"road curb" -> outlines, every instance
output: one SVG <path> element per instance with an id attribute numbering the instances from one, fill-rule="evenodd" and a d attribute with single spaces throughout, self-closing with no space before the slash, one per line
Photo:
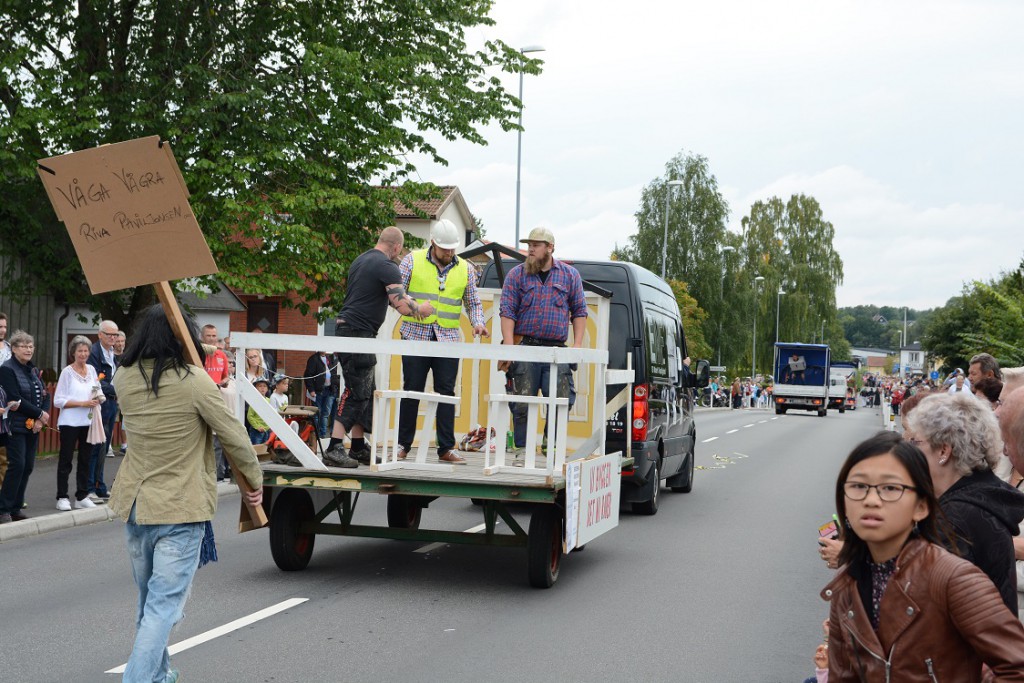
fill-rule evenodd
<path id="1" fill-rule="evenodd" d="M 0 525 L 0 543 L 25 538 L 59 530 L 113 520 L 118 516 L 106 505 L 100 505 L 95 508 L 89 509 L 76 509 L 69 512 L 59 512 Z M 217 483 L 218 498 L 239 492 L 238 486 L 234 484 Z"/>

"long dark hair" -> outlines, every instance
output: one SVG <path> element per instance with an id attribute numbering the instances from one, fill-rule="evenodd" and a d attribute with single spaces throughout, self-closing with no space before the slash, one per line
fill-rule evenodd
<path id="1" fill-rule="evenodd" d="M 861 462 L 870 458 L 891 453 L 907 470 L 918 497 L 926 502 L 929 512 L 926 518 L 918 522 L 916 534 L 928 541 L 943 546 L 944 519 L 940 510 L 924 454 L 912 443 L 904 440 L 895 432 L 881 432 L 857 445 L 848 456 L 840 471 L 836 485 L 836 506 L 838 517 L 843 523 L 842 537 L 844 544 L 838 559 L 840 565 L 863 562 L 870 557 L 866 542 L 859 538 L 848 524 L 844 486 L 852 468 Z"/>
<path id="2" fill-rule="evenodd" d="M 187 358 L 182 345 L 175 336 L 161 305 L 157 304 L 144 310 L 137 318 L 131 335 L 120 361 L 121 367 L 131 367 L 141 360 L 145 359 L 154 361 L 152 377 L 148 377 L 144 368 L 140 365 L 140 370 L 145 381 L 149 383 L 154 396 L 158 395 L 158 388 L 161 375 L 168 370 L 173 370 L 177 375 L 190 374 Z M 203 357 L 202 345 L 198 335 L 197 325 L 190 316 L 185 315 L 184 318 L 191 342 Z"/>

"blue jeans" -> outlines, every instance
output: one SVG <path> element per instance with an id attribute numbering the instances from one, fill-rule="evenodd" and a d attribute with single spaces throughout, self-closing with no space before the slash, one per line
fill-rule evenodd
<path id="1" fill-rule="evenodd" d="M 116 400 L 107 399 L 101 406 L 101 417 L 106 435 L 106 443 L 94 445 L 89 465 L 89 493 L 95 493 L 101 496 L 105 496 L 109 490 L 104 480 L 104 470 L 105 458 L 110 446 L 118 411 L 118 405 Z"/>
<path id="2" fill-rule="evenodd" d="M 315 405 L 318 409 L 318 412 L 315 423 L 318 435 L 322 438 L 330 436 L 333 424 L 333 416 L 335 409 L 337 399 L 335 391 L 331 387 L 326 387 L 321 392 L 316 395 Z"/>
<path id="3" fill-rule="evenodd" d="M 127 683 L 164 683 L 170 670 L 170 659 L 167 646 L 171 630 L 184 616 L 183 608 L 189 596 L 192 580 L 198 565 L 200 549 L 205 527 L 204 522 L 161 525 L 136 524 L 134 507 L 125 526 L 128 552 L 138 592 L 135 642 L 122 680 Z"/>
<path id="4" fill-rule="evenodd" d="M 0 487 L 0 513 L 20 514 L 24 503 L 25 494 L 29 478 L 34 468 L 39 435 L 33 432 L 8 434 L 7 441 L 7 472 Z"/>
<path id="5" fill-rule="evenodd" d="M 269 439 L 270 431 L 261 432 L 251 426 L 247 426 L 247 431 L 252 445 L 258 445 L 266 443 Z"/>

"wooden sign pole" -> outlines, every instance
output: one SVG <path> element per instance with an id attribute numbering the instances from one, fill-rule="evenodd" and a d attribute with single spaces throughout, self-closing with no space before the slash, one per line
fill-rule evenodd
<path id="1" fill-rule="evenodd" d="M 168 281 L 161 281 L 153 285 L 159 300 L 175 335 L 182 344 L 187 358 L 191 364 L 203 368 L 204 364 L 198 350 L 194 345 L 172 289 Z M 261 505 L 252 506 L 247 503 L 244 494 L 242 500 L 244 506 L 243 511 L 247 509 L 248 519 L 243 515 L 240 519 L 239 532 L 265 527 L 269 522 Z M 225 451 L 224 455 L 236 476 L 237 485 L 243 494 L 251 493 L 253 489 L 232 460 L 230 454 Z"/>

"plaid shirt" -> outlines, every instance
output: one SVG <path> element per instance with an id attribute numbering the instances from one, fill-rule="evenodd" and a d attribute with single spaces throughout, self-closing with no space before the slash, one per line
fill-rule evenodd
<path id="1" fill-rule="evenodd" d="M 454 342 L 462 342 L 461 328 L 445 328 L 436 323 L 422 324 L 403 320 L 400 329 L 401 339 L 416 340 Z M 462 298 L 464 307 L 468 312 L 471 324 L 475 327 L 484 325 L 483 311 L 477 288 L 477 273 L 474 265 L 467 261 L 468 283 Z M 413 256 L 410 252 L 403 259 L 400 265 L 403 286 L 408 292 L 413 268 Z M 461 261 L 454 255 L 451 262 L 443 268 L 439 269 L 438 278 L 443 282 L 447 276 L 448 272 Z M 431 251 L 428 247 L 427 260 L 436 266 L 433 260 Z"/>
<path id="2" fill-rule="evenodd" d="M 552 266 L 548 274 L 546 282 L 542 282 L 539 275 L 529 275 L 522 264 L 515 266 L 506 277 L 502 290 L 499 316 L 515 321 L 514 333 L 542 340 L 565 343 L 572 319 L 588 317 L 587 309 L 581 276 L 576 269 L 552 258 Z"/>

